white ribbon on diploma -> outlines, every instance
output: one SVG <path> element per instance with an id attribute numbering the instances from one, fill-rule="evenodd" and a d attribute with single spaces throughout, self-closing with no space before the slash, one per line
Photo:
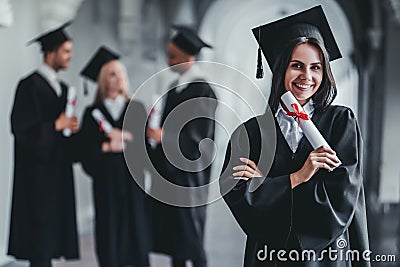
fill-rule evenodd
<path id="1" fill-rule="evenodd" d="M 65 111 L 65 116 L 68 118 L 72 117 L 74 114 L 77 98 L 76 89 L 72 86 L 68 88 L 67 99 L 67 101 Z M 63 135 L 66 137 L 70 137 L 72 133 L 71 129 L 67 128 L 63 130 Z"/>
<path id="2" fill-rule="evenodd" d="M 309 117 L 305 112 L 302 107 L 290 91 L 289 91 L 282 95 L 281 99 L 289 111 L 287 114 L 294 117 L 300 128 L 303 130 L 304 134 L 314 149 L 316 149 L 321 146 L 325 147 L 330 148 L 329 144 L 327 142 L 316 127 Z"/>
<path id="3" fill-rule="evenodd" d="M 105 133 L 109 133 L 112 129 L 113 128 L 112 126 L 107 120 L 103 114 L 100 110 L 96 108 L 96 109 L 93 110 L 91 114 L 92 116 L 96 121 L 99 125 L 100 131 L 104 131 Z"/>
<path id="4" fill-rule="evenodd" d="M 162 115 L 163 105 L 163 101 L 162 99 L 157 102 L 158 96 L 154 96 L 153 99 L 156 103 L 152 108 L 149 114 L 148 119 L 148 126 L 153 129 L 157 129 L 160 128 L 161 124 Z M 149 143 L 152 148 L 154 148 L 158 145 L 157 144 L 154 139 L 149 139 Z"/>

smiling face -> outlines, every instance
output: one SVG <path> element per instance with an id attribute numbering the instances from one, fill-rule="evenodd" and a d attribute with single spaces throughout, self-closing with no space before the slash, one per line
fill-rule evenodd
<path id="1" fill-rule="evenodd" d="M 309 100 L 320 87 L 323 77 L 323 72 L 322 67 L 323 61 L 321 53 L 317 47 L 307 43 L 303 43 L 296 46 L 293 51 L 292 55 L 285 73 L 285 80 L 284 84 L 287 91 L 291 91 L 292 93 L 301 105 L 306 104 Z"/>
<path id="2" fill-rule="evenodd" d="M 123 94 L 126 90 L 127 84 L 126 79 L 125 72 L 121 64 L 118 60 L 112 60 L 104 65 L 101 70 L 99 79 L 101 84 L 101 88 L 105 91 L 103 93 L 105 98 L 115 99 L 119 94 Z"/>

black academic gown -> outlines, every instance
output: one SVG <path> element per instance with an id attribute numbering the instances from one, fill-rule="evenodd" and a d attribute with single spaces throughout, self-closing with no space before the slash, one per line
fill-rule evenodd
<path id="1" fill-rule="evenodd" d="M 102 144 L 107 138 L 91 114 L 93 109 L 98 108 L 113 127 L 122 129 L 124 117 L 127 106 L 119 119 L 115 121 L 103 105 L 89 107 L 85 110 L 81 131 L 82 165 L 84 169 L 93 179 L 93 188 L 95 208 L 95 216 L 96 248 L 99 265 L 103 267 L 138 266 L 148 266 L 149 241 L 150 237 L 145 193 L 138 185 L 132 177 L 125 161 L 123 153 L 104 153 L 101 149 Z M 142 104 L 134 101 L 130 109 L 132 125 L 144 125 L 146 118 L 145 110 Z M 128 149 L 136 150 L 137 144 L 141 139 L 144 144 L 143 127 L 134 127 L 128 130 L 134 135 L 134 142 L 128 144 Z M 137 181 L 142 184 L 144 179 L 143 165 L 139 160 L 135 160 L 135 173 Z M 134 154 L 140 159 L 144 155 L 137 150 Z"/>
<path id="2" fill-rule="evenodd" d="M 307 182 L 299 185 L 292 190 L 289 175 L 302 167 L 312 148 L 306 137 L 302 138 L 295 154 L 289 147 L 277 123 L 275 133 L 266 127 L 259 127 L 256 119 L 249 120 L 233 134 L 227 151 L 224 170 L 220 179 L 221 192 L 229 191 L 224 198 L 235 218 L 247 236 L 244 266 L 369 266 L 369 262 L 362 260 L 361 254 L 368 249 L 368 237 L 361 162 L 362 158 L 362 142 L 357 122 L 351 110 L 340 106 L 331 106 L 323 111 L 317 109 L 311 119 L 343 163 L 332 172 L 321 169 Z M 249 155 L 250 159 L 262 165 L 260 158 L 260 144 L 273 148 L 271 137 L 276 136 L 276 150 L 271 169 L 262 171 L 268 174 L 258 189 L 253 192 L 248 192 L 251 180 L 238 182 L 234 187 L 232 176 L 232 167 L 239 164 L 238 158 Z M 317 254 L 324 250 L 328 251 L 329 247 L 337 250 L 338 260 L 332 260 L 326 254 L 323 262 L 290 262 L 288 254 L 292 248 L 300 252 L 306 250 L 315 250 Z M 266 247 L 268 251 L 283 249 L 287 251 L 285 256 L 289 262 L 278 261 L 274 253 L 273 262 L 269 262 L 269 252 L 264 260 Z M 349 249 L 359 251 L 361 261 L 346 261 L 339 255 Z M 242 139 L 247 128 L 250 140 L 250 154 L 245 154 L 239 144 L 245 140 Z M 345 249 L 341 248 L 345 242 Z"/>
<path id="3" fill-rule="evenodd" d="M 188 83 L 187 87 L 178 93 L 173 89 L 168 92 L 161 122 L 163 126 L 164 136 L 168 140 L 168 131 L 179 132 L 179 148 L 184 157 L 191 160 L 199 159 L 200 153 L 198 147 L 200 141 L 206 138 L 214 139 L 214 133 L 215 125 L 214 121 L 216 105 L 215 101 L 216 97 L 210 86 L 204 81 Z M 167 254 L 178 260 L 184 260 L 189 259 L 200 262 L 206 262 L 206 257 L 204 246 L 204 228 L 206 217 L 206 206 L 192 207 L 178 207 L 163 203 L 157 200 L 152 200 L 152 216 L 154 251 Z M 165 156 L 162 150 L 162 146 L 158 145 L 155 149 L 149 147 L 148 150 L 152 163 L 160 175 L 167 180 L 175 184 L 187 187 L 197 187 L 209 183 L 211 167 L 210 166 L 201 171 L 193 172 L 185 171 L 172 165 Z M 191 99 L 199 98 L 200 97 L 211 99 L 212 103 L 209 101 L 201 101 L 190 102 L 190 110 L 185 111 L 185 116 L 194 118 L 200 113 L 212 119 L 197 118 L 186 124 L 180 125 L 181 116 L 175 114 L 173 118 L 173 129 L 167 129 L 163 124 L 170 113 L 174 108 Z M 188 196 L 198 200 L 207 198 L 207 193 L 203 192 L 195 196 Z M 152 192 L 161 191 L 165 190 L 152 183 Z M 177 191 L 174 197 L 178 199 L 188 198 Z M 204 153 L 212 155 L 212 148 Z M 181 130 L 178 129 L 185 125 Z"/>
<path id="4" fill-rule="evenodd" d="M 59 98 L 53 89 L 39 73 L 35 72 L 18 84 L 11 116 L 11 124 L 14 137 L 14 177 L 8 254 L 14 256 L 18 259 L 41 260 L 63 257 L 67 259 L 78 258 L 78 247 L 75 208 L 75 202 L 72 163 L 74 135 L 69 138 L 65 138 L 62 133 L 55 130 L 55 121 L 65 109 L 66 104 L 67 86 L 61 82 L 62 94 Z"/>

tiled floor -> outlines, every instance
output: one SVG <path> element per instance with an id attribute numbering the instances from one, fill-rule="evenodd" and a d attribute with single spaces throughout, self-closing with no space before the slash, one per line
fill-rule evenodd
<path id="1" fill-rule="evenodd" d="M 222 200 L 209 205 L 206 238 L 206 247 L 209 259 L 209 267 L 238 267 L 242 266 L 243 255 L 244 251 L 244 236 L 233 219 Z M 369 214 L 369 225 L 371 249 L 374 255 L 378 254 L 385 255 L 395 255 L 397 262 L 391 263 L 384 263 L 372 262 L 372 267 L 393 267 L 400 266 L 400 257 L 397 248 L 397 242 L 399 233 L 396 231 L 400 216 L 400 211 L 399 207 L 393 207 L 384 213 Z M 97 266 L 94 254 L 93 239 L 93 235 L 86 235 L 81 237 L 81 260 L 68 262 L 54 261 L 54 267 L 95 267 Z M 164 256 L 152 254 L 150 260 L 152 267 L 170 267 L 169 259 Z M 28 262 L 19 262 L 6 265 L 6 267 L 28 267 Z"/>
<path id="2" fill-rule="evenodd" d="M 368 217 L 369 221 L 368 222 L 371 250 L 374 254 L 378 255 L 385 257 L 389 255 L 394 255 L 397 261 L 393 262 L 372 262 L 372 266 L 383 267 L 400 267 L 400 253 L 399 249 L 400 233 L 398 230 L 400 219 L 400 209 L 399 205 L 391 207 L 385 211 L 381 211 L 374 214 L 370 213 Z"/>
<path id="3" fill-rule="evenodd" d="M 91 235 L 84 235 L 86 236 L 81 236 L 80 241 L 81 259 L 78 261 L 71 261 L 67 262 L 59 261 L 53 261 L 53 266 L 56 267 L 61 267 L 65 266 L 74 267 L 95 267 L 97 266 L 95 256 L 93 252 L 94 251 L 93 242 L 93 236 Z M 19 261 L 5 266 L 6 267 L 27 267 L 29 266 L 28 262 L 23 261 Z"/>
<path id="4" fill-rule="evenodd" d="M 206 248 L 209 259 L 209 267 L 222 267 L 226 266 L 233 267 L 238 267 L 242 266 L 244 251 L 245 236 L 241 231 L 222 200 L 221 200 L 209 205 L 206 229 Z M 96 267 L 97 265 L 94 253 L 93 235 L 86 235 L 81 237 L 80 241 L 81 257 L 80 261 L 53 261 L 53 267 Z M 151 254 L 150 259 L 151 267 L 170 267 L 170 259 L 165 256 L 157 254 Z M 28 262 L 19 261 L 9 264 L 3 267 L 28 267 Z M 191 265 L 189 262 L 187 266 Z"/>

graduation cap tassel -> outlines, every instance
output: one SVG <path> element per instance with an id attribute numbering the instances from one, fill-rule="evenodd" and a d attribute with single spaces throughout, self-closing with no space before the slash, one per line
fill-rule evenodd
<path id="1" fill-rule="evenodd" d="M 262 63 L 261 46 L 261 39 L 260 26 L 258 29 L 259 39 L 259 43 L 257 61 L 257 65 L 256 78 L 258 79 L 262 79 L 264 75 L 263 67 Z"/>
<path id="2" fill-rule="evenodd" d="M 264 75 L 263 67 L 262 62 L 261 49 L 259 46 L 258 50 L 257 65 L 256 78 L 258 79 L 262 79 Z"/>

